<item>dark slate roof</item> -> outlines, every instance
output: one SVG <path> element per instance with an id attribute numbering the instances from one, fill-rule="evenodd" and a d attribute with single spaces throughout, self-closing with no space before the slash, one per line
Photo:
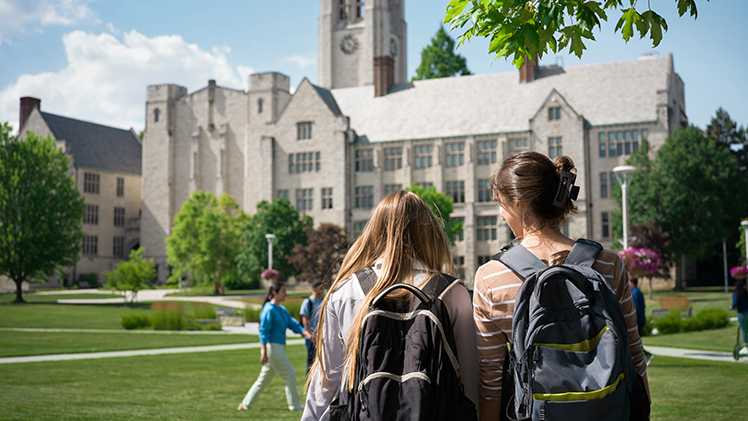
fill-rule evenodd
<path id="1" fill-rule="evenodd" d="M 311 85 L 314 86 L 320 96 L 325 102 L 332 112 L 336 115 L 343 115 L 335 99 L 330 90 L 316 86 L 317 85 Z"/>
<path id="2" fill-rule="evenodd" d="M 79 166 L 135 174 L 141 174 L 142 146 L 138 138 L 129 130 L 125 130 L 60 116 L 44 112 L 40 112 L 42 116 L 56 139 L 69 141 L 74 159 L 74 165 Z"/>

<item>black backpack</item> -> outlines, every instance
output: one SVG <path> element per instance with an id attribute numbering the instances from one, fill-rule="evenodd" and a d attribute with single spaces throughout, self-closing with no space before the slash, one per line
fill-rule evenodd
<path id="1" fill-rule="evenodd" d="M 516 298 L 512 324 L 512 339 L 505 364 L 502 398 L 502 419 L 523 420 L 645 420 L 649 419 L 649 401 L 641 378 L 637 375 L 631 358 L 626 322 L 616 294 L 603 276 L 592 268 L 602 247 L 599 243 L 580 239 L 575 244 L 563 264 L 549 267 L 520 244 L 507 246 L 494 257 L 522 277 L 524 281 Z"/>
<path id="2" fill-rule="evenodd" d="M 410 284 L 396 284 L 386 289 L 374 299 L 362 323 L 359 348 L 360 352 L 355 368 L 355 383 L 351 392 L 342 380 L 339 396 L 333 401 L 330 408 L 330 420 L 461 420 L 470 421 L 477 420 L 477 412 L 474 405 L 465 395 L 459 375 L 459 368 L 451 322 L 440 296 L 452 283 L 460 281 L 445 274 L 436 275 L 420 289 Z M 372 269 L 364 269 L 355 273 L 365 294 L 369 292 L 376 281 L 376 275 Z M 405 289 L 412 294 L 391 294 Z M 400 299 L 391 298 L 392 295 L 400 296 Z"/>

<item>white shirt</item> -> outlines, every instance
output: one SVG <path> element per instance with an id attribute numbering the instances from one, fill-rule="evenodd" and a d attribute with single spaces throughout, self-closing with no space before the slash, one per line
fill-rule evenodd
<path id="1" fill-rule="evenodd" d="M 320 316 L 324 318 L 323 330 L 324 346 L 322 356 L 327 379 L 326 384 L 319 369 L 313 373 L 301 421 L 328 421 L 330 416 L 329 409 L 330 404 L 339 393 L 345 358 L 345 343 L 348 338 L 351 326 L 365 298 L 355 274 L 349 278 L 335 291 L 331 293 L 326 312 Z M 446 307 L 451 321 L 456 344 L 460 375 L 466 396 L 477 405 L 478 400 L 478 361 L 472 305 L 468 292 L 462 284 L 454 284 L 443 296 L 443 301 Z M 414 283 L 418 285 L 426 278 L 428 272 L 424 265 L 419 262 L 414 262 Z M 383 260 L 379 259 L 373 268 L 377 276 L 381 276 Z"/>

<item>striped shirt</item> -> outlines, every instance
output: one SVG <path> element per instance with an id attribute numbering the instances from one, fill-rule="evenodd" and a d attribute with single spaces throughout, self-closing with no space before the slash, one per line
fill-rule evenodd
<path id="1" fill-rule="evenodd" d="M 507 341 L 511 341 L 512 331 L 512 320 L 516 297 L 523 279 L 499 261 L 492 260 L 479 268 L 475 277 L 475 288 L 473 300 L 479 362 L 479 386 L 480 412 L 482 420 L 498 418 L 500 411 L 503 364 L 507 354 Z M 629 277 L 618 255 L 609 250 L 602 250 L 593 268 L 607 279 L 615 291 L 621 305 L 626 321 L 632 357 L 637 373 L 643 375 L 646 371 L 646 363 L 643 353 L 643 346 L 637 330 L 636 313 L 628 281 Z M 564 250 L 551 255 L 551 265 L 563 264 L 570 250 Z"/>

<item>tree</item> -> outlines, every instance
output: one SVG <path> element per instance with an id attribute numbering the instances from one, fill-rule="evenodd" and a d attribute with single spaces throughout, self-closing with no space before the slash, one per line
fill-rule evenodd
<path id="1" fill-rule="evenodd" d="M 421 198 L 440 221 L 444 230 L 452 244 L 456 235 L 463 229 L 463 222 L 457 222 L 450 219 L 449 217 L 453 210 L 453 203 L 452 198 L 442 193 L 437 192 L 433 186 L 426 188 L 415 183 L 405 190 L 412 192 Z"/>
<path id="2" fill-rule="evenodd" d="M 416 70 L 416 76 L 411 80 L 421 80 L 448 77 L 458 75 L 462 76 L 471 74 L 467 67 L 465 58 L 455 52 L 455 42 L 442 26 L 440 28 L 432 39 L 430 44 L 423 49 L 421 55 L 421 64 Z"/>
<path id="3" fill-rule="evenodd" d="M 296 278 L 300 281 L 311 283 L 316 279 L 321 279 L 326 285 L 330 285 L 337 273 L 349 247 L 348 235 L 345 229 L 333 224 L 321 224 L 319 228 L 304 227 L 307 239 L 307 245 L 298 244 L 294 246 L 292 253 L 288 260 L 295 268 L 298 274 Z"/>
<path id="4" fill-rule="evenodd" d="M 300 215 L 288 200 L 282 198 L 271 201 L 261 201 L 257 206 L 257 213 L 243 225 L 241 241 L 242 245 L 236 259 L 240 273 L 251 282 L 254 287 L 259 286 L 259 278 L 263 269 L 267 268 L 268 258 L 268 243 L 265 235 L 271 233 L 275 235 L 273 246 L 273 268 L 279 270 L 285 278 L 296 275 L 297 271 L 288 261 L 288 257 L 296 244 L 307 245 L 307 239 L 304 228 L 313 226 L 313 221 L 311 217 L 305 214 Z"/>
<path id="5" fill-rule="evenodd" d="M 136 250 L 132 250 L 129 255 L 129 260 L 117 263 L 113 271 L 104 271 L 104 275 L 108 281 L 105 287 L 125 292 L 124 298 L 125 302 L 133 303 L 139 290 L 146 289 L 150 286 L 149 280 L 156 278 L 156 271 L 153 259 L 144 259 L 143 256 L 145 249 L 141 247 Z"/>
<path id="6" fill-rule="evenodd" d="M 220 294 L 222 284 L 234 281 L 239 278 L 235 261 L 240 245 L 241 228 L 248 218 L 238 206 L 232 197 L 226 194 L 217 199 L 213 194 L 206 192 L 195 192 L 183 205 L 175 217 L 172 233 L 166 240 L 168 261 L 173 267 L 170 282 L 178 282 L 186 272 L 203 281 L 212 281 L 215 295 Z"/>
<path id="7" fill-rule="evenodd" d="M 671 237 L 669 250 L 676 258 L 685 256 L 698 257 L 727 237 L 739 222 L 744 206 L 735 206 L 746 201 L 746 179 L 739 173 L 736 162 L 729 152 L 704 136 L 703 132 L 695 127 L 678 129 L 668 137 L 665 143 L 657 152 L 655 162 L 650 161 L 646 154 L 647 145 L 626 163 L 636 166 L 640 165 L 629 191 L 629 212 L 635 222 L 646 222 L 650 219 Z M 620 191 L 613 194 L 620 207 Z M 678 282 L 675 288 L 683 288 Z"/>
<path id="8" fill-rule="evenodd" d="M 595 27 L 601 29 L 600 21 L 608 21 L 608 13 L 621 14 L 614 31 L 621 31 L 622 38 L 627 41 L 637 32 L 642 39 L 648 34 L 653 43 L 653 48 L 658 46 L 667 27 L 665 19 L 649 8 L 649 3 L 642 2 L 637 11 L 637 1 L 605 0 L 601 2 L 581 0 L 550 0 L 538 1 L 516 0 L 449 0 L 444 23 L 451 23 L 451 29 L 462 28 L 469 24 L 468 28 L 458 39 L 459 45 L 476 36 L 490 39 L 489 52 L 497 57 L 513 58 L 513 63 L 519 70 L 524 64 L 527 57 L 541 57 L 548 52 L 557 53 L 567 48 L 569 52 L 581 57 L 585 48 L 584 39 L 595 41 L 593 31 Z M 696 0 L 676 0 L 679 17 L 687 13 L 697 18 Z"/>
<path id="9" fill-rule="evenodd" d="M 728 113 L 720 107 L 716 112 L 716 115 L 711 120 L 706 130 L 706 136 L 729 150 L 737 159 L 739 170 L 745 174 L 748 169 L 748 130 L 744 127 L 738 126 L 736 122 L 732 121 Z"/>
<path id="10" fill-rule="evenodd" d="M 68 174 L 68 159 L 51 138 L 44 139 L 30 131 L 23 140 L 10 135 L 12 127 L 4 122 L 0 128 L 0 275 L 4 275 L 13 280 L 17 287 L 15 303 L 23 303 L 22 282 L 33 282 L 44 277 L 59 266 L 72 266 L 77 261 L 83 237 L 81 225 L 84 214 L 84 202 L 76 188 L 74 177 Z"/>

